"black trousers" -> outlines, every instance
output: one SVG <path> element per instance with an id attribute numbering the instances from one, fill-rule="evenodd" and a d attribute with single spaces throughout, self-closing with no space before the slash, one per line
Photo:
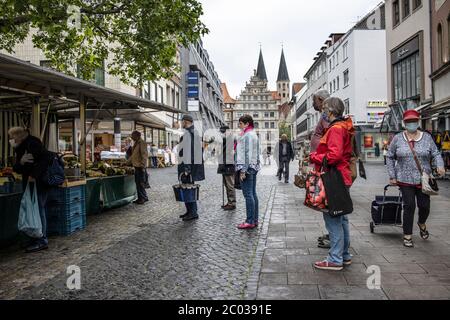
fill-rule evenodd
<path id="1" fill-rule="evenodd" d="M 413 233 L 414 216 L 416 207 L 416 199 L 417 201 L 417 206 L 419 209 L 419 218 L 418 222 L 421 224 L 425 224 L 430 213 L 430 196 L 423 193 L 421 189 L 415 187 L 405 186 L 400 187 L 402 193 L 403 201 L 403 207 L 404 211 L 403 216 L 403 229 L 405 235 L 412 235 Z"/>
<path id="2" fill-rule="evenodd" d="M 288 181 L 289 179 L 289 167 L 290 163 L 289 159 L 281 159 L 279 165 L 278 174 L 278 178 L 279 176 L 280 180 L 284 171 L 284 175 L 285 181 Z"/>
<path id="3" fill-rule="evenodd" d="M 148 197 L 145 189 L 146 181 L 146 175 L 145 168 L 141 168 L 135 167 L 135 180 L 137 191 L 138 196 L 138 200 L 148 201 Z"/>

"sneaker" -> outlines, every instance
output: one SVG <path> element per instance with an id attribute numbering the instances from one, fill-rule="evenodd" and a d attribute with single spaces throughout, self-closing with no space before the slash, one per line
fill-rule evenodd
<path id="1" fill-rule="evenodd" d="M 184 221 L 190 221 L 198 219 L 200 217 L 197 215 L 189 214 L 182 219 Z"/>
<path id="2" fill-rule="evenodd" d="M 320 242 L 319 241 L 318 246 L 319 248 L 328 249 L 332 248 L 331 247 L 331 244 L 329 240 L 324 240 Z"/>
<path id="3" fill-rule="evenodd" d="M 319 242 L 323 242 L 325 240 L 330 240 L 329 235 L 330 234 L 325 234 L 325 235 L 318 237 L 318 240 Z"/>
<path id="4" fill-rule="evenodd" d="M 236 206 L 234 205 L 229 204 L 225 206 L 224 205 L 223 210 L 227 211 L 231 211 L 236 209 Z"/>
<path id="5" fill-rule="evenodd" d="M 144 200 L 140 199 L 133 202 L 133 203 L 138 205 L 142 205 L 146 203 L 145 202 L 149 201 L 148 200 Z"/>
<path id="6" fill-rule="evenodd" d="M 339 271 L 343 269 L 343 266 L 329 262 L 326 260 L 318 262 L 317 261 L 314 265 L 314 267 L 318 269 L 325 270 Z"/>
<path id="7" fill-rule="evenodd" d="M 344 260 L 343 262 L 344 266 L 350 266 L 352 264 L 352 260 L 351 259 L 349 260 Z"/>
<path id="8" fill-rule="evenodd" d="M 252 229 L 256 227 L 256 225 L 255 224 L 243 223 L 237 226 L 238 229 Z"/>
<path id="9" fill-rule="evenodd" d="M 36 241 L 32 244 L 26 248 L 25 252 L 28 253 L 38 252 L 39 251 L 48 249 L 48 244 L 45 242 L 39 240 L 37 241 Z"/>

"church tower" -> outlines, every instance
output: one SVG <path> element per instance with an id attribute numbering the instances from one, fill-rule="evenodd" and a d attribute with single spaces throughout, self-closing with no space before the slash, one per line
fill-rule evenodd
<path id="1" fill-rule="evenodd" d="M 288 103 L 290 100 L 290 81 L 286 63 L 284 54 L 284 50 L 282 49 L 281 57 L 280 62 L 277 80 L 277 91 L 279 95 L 281 98 L 281 104 Z"/>

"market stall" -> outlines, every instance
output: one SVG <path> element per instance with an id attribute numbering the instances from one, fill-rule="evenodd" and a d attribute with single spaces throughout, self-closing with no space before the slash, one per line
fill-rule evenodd
<path id="1" fill-rule="evenodd" d="M 0 131 L 0 169 L 10 166 L 13 160 L 13 151 L 8 142 L 7 132 L 9 128 L 18 125 L 26 127 L 32 135 L 40 138 L 50 151 L 63 151 L 77 155 L 77 165 L 66 165 L 72 171 L 64 186 L 57 189 L 60 195 L 58 204 L 52 212 L 59 220 L 64 219 L 70 227 L 63 230 L 69 232 L 85 225 L 87 221 L 81 215 L 86 211 L 90 213 L 98 212 L 102 209 L 111 208 L 131 202 L 135 197 L 134 177 L 124 169 L 112 167 L 114 174 L 92 177 L 87 174 L 88 160 L 101 160 L 92 156 L 94 147 L 88 154 L 87 142 L 92 126 L 100 112 L 107 112 L 114 121 L 120 112 L 124 117 L 136 115 L 140 117 L 139 121 L 146 123 L 153 124 L 151 112 L 160 111 L 180 114 L 180 110 L 155 102 L 127 94 L 26 62 L 0 53 L 0 113 L 2 127 Z M 17 232 L 17 217 L 20 204 L 21 192 L 2 182 L 0 198 L 2 207 L 8 208 L 0 213 L 0 243 L 9 243 L 15 240 Z M 75 124 L 64 128 L 56 126 L 60 120 Z M 88 117 L 89 113 L 93 114 L 91 122 Z M 65 145 L 63 150 L 57 150 L 61 145 Z M 58 138 L 58 129 L 63 133 Z M 66 115 L 73 114 L 71 118 Z"/>

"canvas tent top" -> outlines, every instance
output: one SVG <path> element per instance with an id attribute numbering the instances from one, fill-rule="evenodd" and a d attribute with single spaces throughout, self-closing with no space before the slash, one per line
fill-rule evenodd
<path id="1" fill-rule="evenodd" d="M 47 101 L 54 101 L 51 107 L 57 109 L 72 108 L 79 104 L 81 97 L 86 97 L 86 109 L 94 109 L 102 107 L 102 109 L 135 109 L 144 108 L 175 113 L 183 113 L 178 109 L 105 87 L 43 67 L 0 53 L 0 106 L 12 108 L 16 110 L 31 108 L 30 98 L 39 98 L 41 103 L 45 105 Z"/>

